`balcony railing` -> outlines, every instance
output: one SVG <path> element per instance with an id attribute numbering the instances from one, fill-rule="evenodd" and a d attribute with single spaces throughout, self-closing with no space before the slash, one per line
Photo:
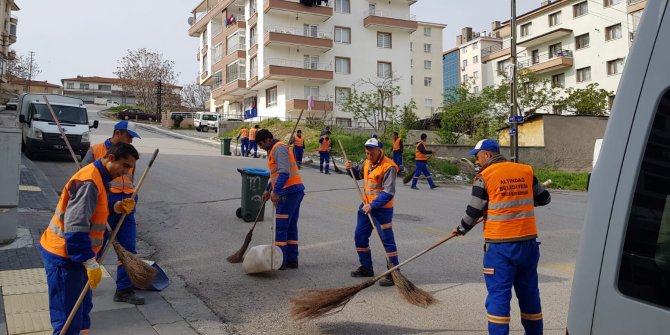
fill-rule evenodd
<path id="1" fill-rule="evenodd" d="M 511 40 L 508 39 L 498 43 L 482 49 L 481 54 L 482 52 L 482 57 L 484 57 L 492 54 L 505 49 L 510 48 L 511 44 Z"/>
<path id="2" fill-rule="evenodd" d="M 646 0 L 627 0 L 627 4 L 630 5 L 644 1 Z"/>
<path id="3" fill-rule="evenodd" d="M 545 53 L 541 54 L 536 57 L 531 57 L 524 60 L 518 62 L 518 66 L 520 69 L 529 67 L 533 65 L 542 63 L 550 60 L 556 58 L 563 57 L 567 57 L 572 58 L 573 56 L 572 51 L 568 50 L 558 50 L 554 53 Z"/>
<path id="4" fill-rule="evenodd" d="M 520 61 L 517 66 L 521 69 L 527 69 L 536 73 L 543 73 L 559 69 L 573 67 L 573 55 L 571 50 L 558 50 L 553 53 L 546 53 Z"/>
<path id="5" fill-rule="evenodd" d="M 275 25 L 271 25 L 266 28 L 266 33 L 272 32 L 279 33 L 301 36 L 317 38 L 328 39 L 332 39 L 332 32 L 314 31 L 310 29 L 306 32 L 304 28 L 303 29 L 292 27 L 288 27 Z"/>
<path id="6" fill-rule="evenodd" d="M 235 52 L 236 51 L 246 51 L 246 48 L 245 43 L 233 43 L 235 44 L 228 45 L 226 55 L 229 55 Z"/>
<path id="7" fill-rule="evenodd" d="M 265 65 L 288 67 L 315 70 L 332 71 L 332 64 L 328 64 L 324 63 L 307 61 L 293 60 L 273 58 L 266 60 Z"/>
<path id="8" fill-rule="evenodd" d="M 387 13 L 382 12 L 384 11 L 378 10 L 365 10 L 363 13 L 364 17 L 370 16 L 374 16 L 388 18 L 402 20 L 412 21 L 416 21 L 416 15 L 394 15 Z"/>
<path id="9" fill-rule="evenodd" d="M 237 70 L 239 71 L 234 71 L 226 72 L 226 84 L 228 84 L 234 81 L 241 80 L 246 80 L 245 73 L 244 75 L 244 70 L 241 71 Z"/>

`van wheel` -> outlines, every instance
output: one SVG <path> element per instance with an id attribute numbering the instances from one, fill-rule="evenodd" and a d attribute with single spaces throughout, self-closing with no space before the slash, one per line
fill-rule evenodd
<path id="1" fill-rule="evenodd" d="M 208 126 L 203 126 L 202 129 L 203 132 L 208 132 L 209 130 Z"/>

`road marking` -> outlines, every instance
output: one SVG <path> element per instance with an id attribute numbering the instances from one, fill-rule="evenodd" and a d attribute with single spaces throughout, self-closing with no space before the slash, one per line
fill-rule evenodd
<path id="1" fill-rule="evenodd" d="M 42 190 L 41 188 L 37 186 L 25 185 L 19 185 L 19 191 L 37 192 L 41 192 Z"/>
<path id="2" fill-rule="evenodd" d="M 318 243 L 306 245 L 301 245 L 300 248 L 302 250 L 306 250 L 322 248 L 334 245 L 337 245 L 348 242 L 346 241 L 341 240 L 337 240 L 335 241 L 331 241 Z"/>

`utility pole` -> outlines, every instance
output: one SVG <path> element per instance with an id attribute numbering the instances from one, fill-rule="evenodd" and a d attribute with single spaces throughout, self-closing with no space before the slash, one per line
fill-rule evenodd
<path id="1" fill-rule="evenodd" d="M 157 113 L 157 121 L 161 122 L 162 120 L 162 81 L 158 79 L 157 86 Z"/>
<path id="2" fill-rule="evenodd" d="M 33 63 L 34 51 L 30 51 L 30 59 L 28 75 L 28 84 L 27 93 L 31 93 L 31 86 Z"/>
<path id="3" fill-rule="evenodd" d="M 517 67 L 517 46 L 516 42 L 517 38 L 516 4 L 516 0 L 511 0 L 511 19 L 510 23 L 511 27 L 511 54 L 512 78 L 510 90 L 511 95 L 510 114 L 510 157 L 511 161 L 518 162 L 518 124 L 516 118 L 518 116 L 517 93 L 518 84 Z"/>

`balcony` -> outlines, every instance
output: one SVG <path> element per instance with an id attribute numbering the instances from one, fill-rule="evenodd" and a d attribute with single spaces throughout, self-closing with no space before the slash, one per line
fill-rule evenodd
<path id="1" fill-rule="evenodd" d="M 17 55 L 15 50 L 11 50 L 7 52 L 7 59 L 10 60 L 16 60 L 17 56 Z"/>
<path id="2" fill-rule="evenodd" d="M 202 31 L 206 29 L 207 25 L 214 17 L 218 15 L 236 1 L 234 0 L 220 0 L 218 1 L 204 0 L 190 12 L 194 15 L 189 19 L 189 23 L 191 26 L 188 31 L 189 36 L 198 37 Z"/>
<path id="3" fill-rule="evenodd" d="M 511 40 L 507 39 L 499 43 L 482 49 L 482 53 L 481 60 L 483 64 L 491 60 L 507 56 L 509 56 L 511 52 Z"/>
<path id="4" fill-rule="evenodd" d="M 541 54 L 536 57 L 532 57 L 518 62 L 519 69 L 528 69 L 538 74 L 540 74 L 552 71 L 570 68 L 573 66 L 573 55 L 571 51 L 567 50 L 558 50 L 553 54 L 547 53 Z"/>
<path id="5" fill-rule="evenodd" d="M 286 111 L 288 112 L 305 110 L 306 112 L 309 108 L 309 98 L 305 98 L 304 96 L 294 97 L 286 101 Z M 314 112 L 328 112 L 333 111 L 333 101 L 328 101 L 328 97 L 313 97 L 313 102 L 311 110 Z"/>
<path id="6" fill-rule="evenodd" d="M 274 15 L 280 15 L 287 16 L 298 19 L 298 18 L 325 22 L 333 16 L 333 10 L 332 6 L 335 1 L 328 1 L 327 5 L 317 6 L 306 6 L 301 4 L 297 1 L 281 0 L 264 0 L 263 10 L 265 14 Z"/>
<path id="7" fill-rule="evenodd" d="M 267 79 L 283 80 L 288 79 L 299 79 L 326 82 L 333 79 L 333 72 L 332 65 L 305 61 L 280 59 L 268 59 L 264 71 L 264 77 Z"/>
<path id="8" fill-rule="evenodd" d="M 264 37 L 264 46 L 271 46 L 303 47 L 307 49 L 314 49 L 323 52 L 330 50 L 333 46 L 332 36 L 330 32 L 310 31 L 291 27 L 273 26 L 269 26 Z"/>
<path id="9" fill-rule="evenodd" d="M 414 15 L 408 15 L 407 17 L 403 17 L 385 14 L 381 11 L 373 10 L 366 10 L 364 13 L 364 27 L 372 29 L 382 29 L 386 30 L 388 29 L 407 32 L 411 33 L 417 30 L 418 24 Z"/>
<path id="10" fill-rule="evenodd" d="M 646 7 L 647 1 L 648 0 L 628 0 L 627 3 L 628 14 L 638 11 L 642 10 Z"/>
<path id="11" fill-rule="evenodd" d="M 529 48 L 537 46 L 542 44 L 546 44 L 552 41 L 555 41 L 570 35 L 574 32 L 570 29 L 563 28 L 559 28 L 537 36 L 532 35 L 521 37 L 517 45 L 525 48 Z"/>
<path id="12" fill-rule="evenodd" d="M 212 98 L 217 99 L 229 100 L 233 98 L 245 95 L 251 92 L 247 88 L 247 83 L 246 78 L 243 72 L 239 71 L 230 72 L 226 71 L 226 82 L 221 87 L 217 88 L 212 91 Z"/>
<path id="13" fill-rule="evenodd" d="M 244 15 L 236 15 L 233 23 L 228 25 L 224 27 L 221 34 L 215 35 L 212 43 L 215 44 L 222 41 L 225 41 L 228 36 L 239 30 L 245 31 L 246 27 L 246 21 Z"/>

